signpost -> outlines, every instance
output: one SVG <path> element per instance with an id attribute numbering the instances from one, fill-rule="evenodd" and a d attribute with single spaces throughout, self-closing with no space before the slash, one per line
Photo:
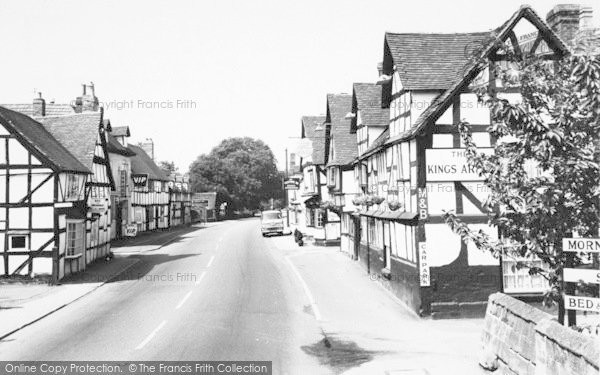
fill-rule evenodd
<path id="1" fill-rule="evenodd" d="M 568 261 L 576 252 L 593 253 L 600 253 L 600 238 L 562 238 L 562 251 L 567 252 L 567 267 L 563 268 L 563 283 L 575 283 L 582 282 L 587 283 L 600 284 L 600 269 L 569 268 L 573 263 Z M 575 288 L 573 284 L 569 284 L 564 287 L 565 292 L 564 299 L 564 306 L 565 310 L 578 311 L 591 311 L 600 313 L 600 298 L 570 295 L 567 293 L 575 293 Z M 572 322 L 569 318 L 569 325 L 576 325 L 574 317 Z"/>
<path id="2" fill-rule="evenodd" d="M 428 205 L 427 192 L 427 188 L 418 188 L 417 201 L 419 220 L 427 220 L 428 218 Z"/>
<path id="3" fill-rule="evenodd" d="M 588 269 L 583 269 L 563 268 L 563 277 L 565 282 L 574 282 L 576 283 L 582 281 L 586 283 L 593 283 L 600 284 L 600 270 Z"/>
<path id="4" fill-rule="evenodd" d="M 90 212 L 94 214 L 104 214 L 108 209 L 108 200 L 105 198 L 91 198 L 89 202 L 89 204 Z"/>
<path id="5" fill-rule="evenodd" d="M 125 235 L 128 237 L 135 237 L 137 234 L 137 225 L 135 224 L 130 224 L 126 226 L 126 228 Z"/>
<path id="6" fill-rule="evenodd" d="M 284 180 L 284 189 L 287 190 L 299 190 L 300 182 L 300 180 L 296 178 L 289 178 Z"/>
<path id="7" fill-rule="evenodd" d="M 564 252 L 579 252 L 600 253 L 600 238 L 563 238 L 562 243 L 562 247 Z"/>
<path id="8" fill-rule="evenodd" d="M 418 242 L 419 258 L 419 272 L 420 286 L 430 286 L 430 268 L 428 262 L 428 257 L 427 253 L 426 242 Z"/>
<path id="9" fill-rule="evenodd" d="M 565 295 L 564 297 L 565 309 L 573 310 L 586 311 L 592 311 L 600 313 L 600 298 L 596 298 L 580 296 L 575 296 Z"/>

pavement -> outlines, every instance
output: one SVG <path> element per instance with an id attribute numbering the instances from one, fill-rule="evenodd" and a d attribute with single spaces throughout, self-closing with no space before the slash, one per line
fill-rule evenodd
<path id="1" fill-rule="evenodd" d="M 332 247 L 298 247 L 291 236 L 262 238 L 257 218 L 228 222 L 202 229 L 194 228 L 163 239 L 139 239 L 141 243 L 115 247 L 115 258 L 135 262 L 100 286 L 28 326 L 0 339 L 0 358 L 15 360 L 272 360 L 274 374 L 478 374 L 477 356 L 483 319 L 442 321 L 424 320 L 417 317 L 377 283 L 371 280 L 359 265 Z M 74 286 L 93 284 L 72 282 Z"/>

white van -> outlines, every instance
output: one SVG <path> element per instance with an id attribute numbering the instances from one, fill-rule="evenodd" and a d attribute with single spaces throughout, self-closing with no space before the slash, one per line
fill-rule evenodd
<path id="1" fill-rule="evenodd" d="M 284 226 L 283 217 L 281 211 L 277 210 L 269 210 L 261 212 L 261 231 L 263 236 L 266 236 L 268 234 L 284 234 Z"/>

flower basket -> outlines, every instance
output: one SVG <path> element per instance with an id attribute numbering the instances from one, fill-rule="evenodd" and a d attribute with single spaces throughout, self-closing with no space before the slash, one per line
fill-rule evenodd
<path id="1" fill-rule="evenodd" d="M 378 196 L 374 196 L 373 199 L 373 203 L 376 204 L 381 204 L 385 199 L 385 198 Z"/>
<path id="2" fill-rule="evenodd" d="M 395 200 L 391 200 L 393 201 L 389 201 L 388 204 L 389 209 L 393 211 L 397 211 L 402 205 L 399 201 Z"/>

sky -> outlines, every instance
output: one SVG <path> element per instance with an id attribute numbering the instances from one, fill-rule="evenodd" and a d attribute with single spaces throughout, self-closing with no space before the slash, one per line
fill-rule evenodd
<path id="1" fill-rule="evenodd" d="M 261 139 L 272 148 L 280 168 L 284 169 L 285 149 L 293 150 L 300 135 L 300 116 L 324 114 L 327 93 L 352 93 L 352 82 L 374 82 L 377 78 L 377 63 L 382 60 L 384 32 L 456 32 L 487 31 L 500 25 L 520 7 L 521 1 L 387 1 L 379 0 L 233 1 L 229 0 L 175 1 L 11 1 L 3 0 L 0 4 L 0 39 L 3 51 L 0 67 L 0 103 L 30 103 L 36 92 L 41 92 L 46 101 L 69 103 L 81 94 L 83 83 L 94 82 L 97 96 L 113 126 L 130 126 L 133 143 L 149 138 L 154 139 L 156 159 L 174 161 L 183 173 L 201 153 L 207 153 L 223 139 L 235 136 L 248 136 Z M 527 1 L 543 17 L 558 2 Z M 593 6 L 595 24 L 599 19 L 597 6 Z"/>

